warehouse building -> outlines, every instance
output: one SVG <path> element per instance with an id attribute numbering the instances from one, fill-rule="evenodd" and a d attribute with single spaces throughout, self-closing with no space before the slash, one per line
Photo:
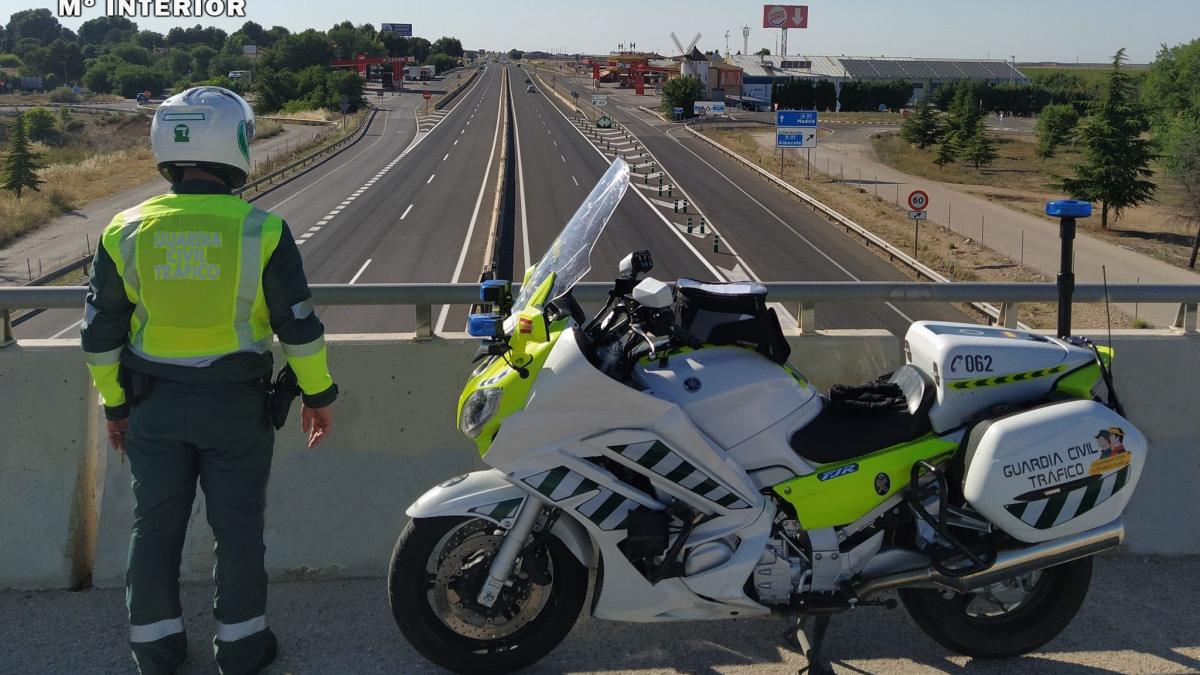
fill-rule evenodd
<path id="1" fill-rule="evenodd" d="M 837 88 L 846 81 L 905 80 L 913 85 L 912 103 L 920 100 L 946 84 L 968 80 L 994 84 L 1008 83 L 1023 84 L 1031 81 L 1012 64 L 1003 60 L 959 59 L 938 59 L 899 57 L 868 57 L 780 55 L 755 56 L 751 55 L 735 55 L 727 60 L 743 70 L 742 95 L 748 99 L 770 102 L 774 85 L 792 79 L 826 80 L 834 83 Z"/>

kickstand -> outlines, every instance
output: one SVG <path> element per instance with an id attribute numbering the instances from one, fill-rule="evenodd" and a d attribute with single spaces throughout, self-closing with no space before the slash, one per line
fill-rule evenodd
<path id="1" fill-rule="evenodd" d="M 802 617 L 798 620 L 794 635 L 794 639 L 805 656 L 808 662 L 807 666 L 798 672 L 810 675 L 832 675 L 832 669 L 826 665 L 822 659 L 822 648 L 830 622 L 830 615 L 816 615 L 811 643 L 805 631 L 808 617 Z"/>

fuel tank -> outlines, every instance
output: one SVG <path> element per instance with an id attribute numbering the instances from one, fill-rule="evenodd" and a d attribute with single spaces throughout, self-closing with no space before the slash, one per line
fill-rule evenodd
<path id="1" fill-rule="evenodd" d="M 665 360 L 642 361 L 633 371 L 634 380 L 646 389 L 644 393 L 679 404 L 698 427 L 723 448 L 730 448 L 771 426 L 807 404 L 820 405 L 817 390 L 789 365 L 780 365 L 751 350 L 732 346 L 715 346 L 670 356 Z"/>

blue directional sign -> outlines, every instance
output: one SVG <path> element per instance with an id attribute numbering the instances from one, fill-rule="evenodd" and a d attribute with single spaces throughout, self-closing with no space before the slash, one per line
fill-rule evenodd
<path id="1" fill-rule="evenodd" d="M 818 122 L 817 111 L 787 110 L 776 112 L 776 123 L 777 127 L 816 127 Z"/>
<path id="2" fill-rule="evenodd" d="M 776 123 L 777 139 L 776 148 L 811 148 L 816 147 L 818 117 L 816 111 L 785 110 L 776 112 Z"/>

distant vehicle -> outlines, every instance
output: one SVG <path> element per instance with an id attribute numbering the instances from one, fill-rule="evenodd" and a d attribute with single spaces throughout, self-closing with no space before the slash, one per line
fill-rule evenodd
<path id="1" fill-rule="evenodd" d="M 136 96 L 136 102 L 139 104 L 143 104 L 149 102 L 149 94 L 146 92 L 139 92 Z"/>
<path id="2" fill-rule="evenodd" d="M 527 77 L 526 79 L 525 77 L 525 83 L 529 84 L 530 82 L 531 84 L 531 79 Z"/>
<path id="3" fill-rule="evenodd" d="M 535 90 L 534 86 L 531 84 L 529 84 L 526 89 L 527 92 L 534 92 Z"/>

